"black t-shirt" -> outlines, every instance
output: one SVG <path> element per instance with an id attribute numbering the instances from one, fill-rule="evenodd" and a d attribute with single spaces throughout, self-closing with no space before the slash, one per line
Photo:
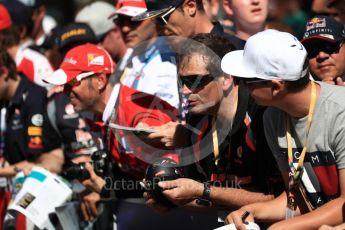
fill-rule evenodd
<path id="1" fill-rule="evenodd" d="M 11 164 L 13 164 L 25 160 L 31 160 L 36 158 L 40 154 L 55 148 L 57 146 L 51 145 L 48 143 L 43 144 L 42 136 L 47 126 L 47 121 L 45 112 L 45 108 L 47 100 L 47 93 L 45 89 L 31 82 L 23 75 L 14 96 L 10 101 L 7 102 L 6 109 L 6 125 L 5 140 L 4 155 L 6 160 Z"/>
<path id="2" fill-rule="evenodd" d="M 216 185 L 229 186 L 234 187 L 240 183 L 241 188 L 258 189 L 266 193 L 277 194 L 283 191 L 284 185 L 279 170 L 265 138 L 262 117 L 265 108 L 257 105 L 250 96 L 247 88 L 240 83 L 237 109 L 232 128 L 230 132 L 219 146 L 219 160 L 216 166 L 213 151 L 213 144 L 211 128 L 211 117 L 192 116 L 187 122 L 198 129 L 206 124 L 207 128 L 202 133 L 202 141 L 197 144 L 196 140 L 201 138 L 196 135 L 192 135 L 192 142 L 196 147 L 193 155 L 202 155 L 205 157 L 197 163 L 189 166 L 185 167 L 186 176 L 202 181 L 207 181 L 212 180 Z M 201 149 L 201 154 L 196 152 Z M 207 151 L 204 156 L 202 151 Z"/>
<path id="3" fill-rule="evenodd" d="M 54 144 L 54 146 L 62 146 L 66 160 L 69 160 L 74 158 L 81 154 L 85 155 L 89 155 L 98 150 L 101 144 L 101 140 L 94 135 L 94 133 L 91 133 L 90 129 L 84 118 L 80 115 L 82 114 L 76 112 L 67 95 L 61 92 L 53 94 L 49 99 L 47 107 L 47 112 L 49 120 L 50 128 L 49 132 L 43 137 L 44 143 L 49 142 Z"/>
<path id="4" fill-rule="evenodd" d="M 219 22 L 215 22 L 213 27 L 210 33 L 217 34 L 227 39 L 230 43 L 234 45 L 237 50 L 243 50 L 246 43 L 246 41 L 239 38 L 233 35 L 226 33 L 223 28 Z"/>

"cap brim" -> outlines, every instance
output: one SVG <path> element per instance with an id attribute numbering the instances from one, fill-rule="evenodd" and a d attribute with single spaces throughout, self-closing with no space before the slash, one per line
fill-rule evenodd
<path id="1" fill-rule="evenodd" d="M 333 39 L 322 36 L 311 36 L 307 37 L 301 40 L 302 45 L 303 44 L 313 40 L 321 40 L 329 42 L 336 43 L 337 41 Z"/>
<path id="2" fill-rule="evenodd" d="M 137 15 L 133 17 L 132 16 L 132 21 L 140 21 L 145 20 L 150 18 L 154 18 L 159 16 L 162 15 L 168 11 L 173 7 L 171 6 L 163 9 L 152 11 L 147 11 L 138 15 Z"/>
<path id="3" fill-rule="evenodd" d="M 63 85 L 67 83 L 69 81 L 74 78 L 79 74 L 82 72 L 80 71 L 68 71 L 68 73 L 62 69 L 60 68 L 52 73 L 51 75 L 43 79 L 44 82 L 54 85 Z"/>
<path id="4" fill-rule="evenodd" d="M 242 50 L 236 50 L 238 51 L 233 51 L 227 54 L 222 58 L 221 65 L 222 70 L 224 73 L 229 74 L 236 77 L 247 78 L 261 78 L 254 73 L 247 71 L 248 67 L 244 66 L 243 55 L 244 51 Z"/>
<path id="5" fill-rule="evenodd" d="M 108 17 L 111 19 L 116 19 L 117 15 L 123 15 L 127 16 L 132 17 L 142 14 L 147 10 L 139 7 L 137 7 L 125 6 L 120 8 L 116 10 L 117 11 Z"/>

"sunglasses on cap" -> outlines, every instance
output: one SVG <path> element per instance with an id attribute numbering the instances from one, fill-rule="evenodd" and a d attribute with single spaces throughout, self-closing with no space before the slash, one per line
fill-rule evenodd
<path id="1" fill-rule="evenodd" d="M 80 85 L 82 80 L 88 78 L 98 75 L 97 73 L 91 72 L 86 72 L 82 73 L 78 75 L 70 81 L 65 84 L 67 86 L 71 87 L 75 87 Z"/>
<path id="2" fill-rule="evenodd" d="M 329 54 L 334 54 L 339 53 L 339 50 L 343 42 L 338 42 L 334 43 L 328 42 L 324 42 L 322 43 L 306 44 L 305 46 L 307 51 L 308 57 L 309 59 L 314 58 L 319 55 L 320 52 L 323 52 Z"/>
<path id="3" fill-rule="evenodd" d="M 188 89 L 193 90 L 204 87 L 205 86 L 215 79 L 211 74 L 199 75 L 186 75 L 184 76 L 179 74 L 178 77 L 179 83 L 181 87 L 184 85 L 188 88 Z"/>

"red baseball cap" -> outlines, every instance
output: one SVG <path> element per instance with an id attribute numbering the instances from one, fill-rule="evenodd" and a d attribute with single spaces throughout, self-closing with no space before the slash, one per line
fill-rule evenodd
<path id="1" fill-rule="evenodd" d="M 110 74 L 113 72 L 115 65 L 109 53 L 102 48 L 93 44 L 89 43 L 75 47 L 68 51 L 59 69 L 49 76 L 44 79 L 45 82 L 55 85 L 63 85 L 69 82 L 74 79 L 80 80 L 84 78 L 93 74 L 102 72 L 106 74 Z"/>
<path id="2" fill-rule="evenodd" d="M 0 30 L 8 29 L 12 24 L 12 21 L 9 13 L 5 6 L 2 4 L 0 4 Z"/>
<path id="3" fill-rule="evenodd" d="M 133 17 L 138 15 L 146 11 L 147 9 L 146 4 L 144 0 L 119 0 L 116 6 L 116 10 L 117 9 L 115 13 L 109 16 L 109 18 L 117 17 L 116 16 L 116 15 L 121 14 L 126 16 Z"/>

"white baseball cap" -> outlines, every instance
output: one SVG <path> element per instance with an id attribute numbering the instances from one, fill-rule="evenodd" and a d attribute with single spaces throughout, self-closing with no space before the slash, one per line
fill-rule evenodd
<path id="1" fill-rule="evenodd" d="M 82 22 L 86 23 L 91 27 L 95 34 L 97 38 L 101 38 L 115 26 L 114 21 L 113 23 L 113 18 L 108 17 L 116 12 L 115 6 L 103 1 L 96 1 L 86 6 L 79 11 L 75 18 L 76 23 L 77 22 Z"/>
<path id="2" fill-rule="evenodd" d="M 270 29 L 251 36 L 247 41 L 243 50 L 232 51 L 224 56 L 221 63 L 221 67 L 224 72 L 233 76 L 244 78 L 257 78 L 267 80 L 275 80 L 294 81 L 309 75 L 307 64 L 307 51 L 297 38 L 288 33 Z"/>

